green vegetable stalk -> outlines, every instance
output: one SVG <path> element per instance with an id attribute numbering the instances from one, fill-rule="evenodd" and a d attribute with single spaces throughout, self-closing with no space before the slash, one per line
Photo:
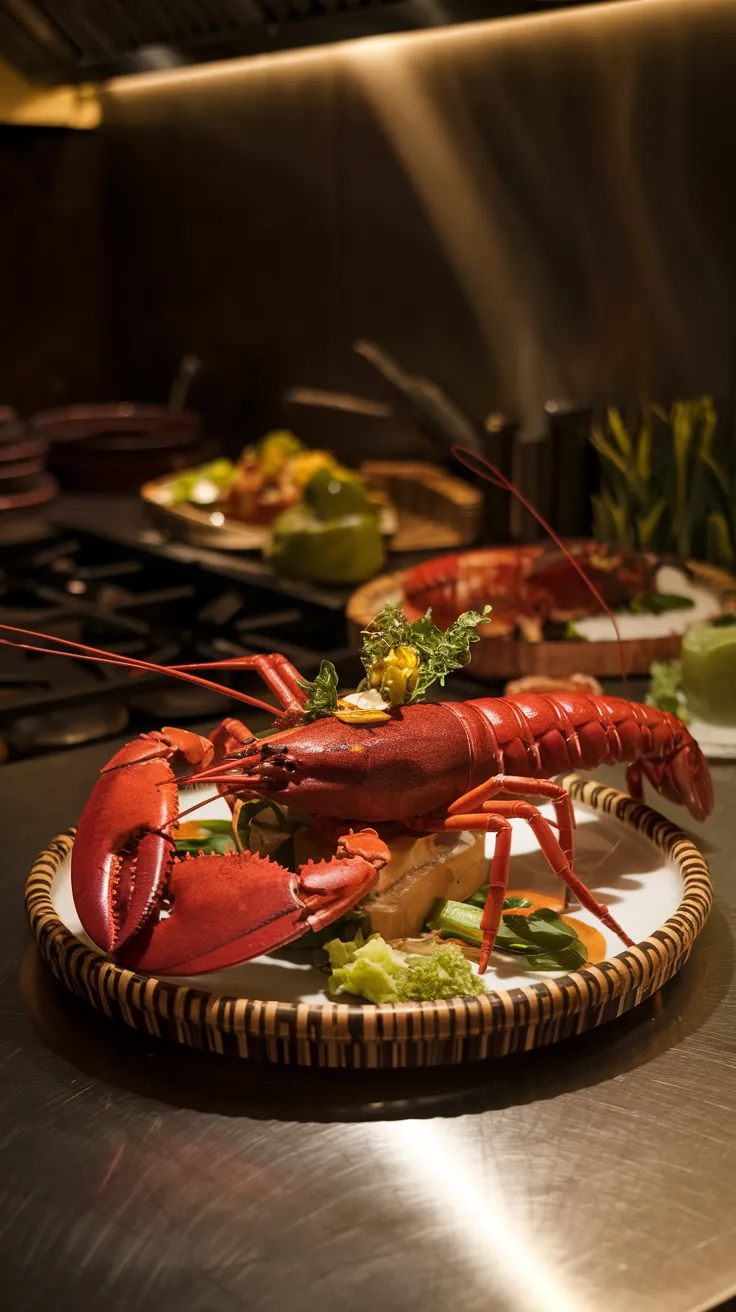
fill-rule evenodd
<path id="1" fill-rule="evenodd" d="M 541 908 L 526 915 L 513 908 L 504 910 L 495 943 L 496 950 L 522 956 L 524 967 L 535 970 L 575 970 L 587 961 L 587 950 L 573 929 L 552 908 Z M 440 899 L 435 905 L 426 927 L 447 937 L 457 938 L 479 948 L 482 942 L 482 905 Z"/>
<path id="2" fill-rule="evenodd" d="M 704 397 L 675 400 L 669 412 L 656 405 L 646 405 L 636 428 L 628 428 L 617 408 L 608 409 L 606 428 L 594 427 L 590 438 L 601 459 L 601 493 L 593 498 L 595 538 L 644 551 L 675 552 L 680 558 L 705 557 L 719 533 L 722 547 L 729 541 L 729 524 L 713 512 L 717 486 L 725 486 L 725 476 L 716 457 L 717 416 L 711 397 Z"/>

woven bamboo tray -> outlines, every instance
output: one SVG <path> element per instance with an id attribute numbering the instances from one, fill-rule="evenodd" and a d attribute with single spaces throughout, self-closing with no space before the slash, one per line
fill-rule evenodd
<path id="1" fill-rule="evenodd" d="M 523 641 L 498 633 L 492 623 L 479 629 L 480 641 L 472 646 L 470 668 L 473 676 L 480 679 L 503 680 L 529 675 L 566 677 L 573 671 L 604 677 L 619 678 L 622 672 L 622 653 L 627 675 L 647 674 L 653 660 L 668 661 L 678 659 L 683 635 L 664 633 L 655 637 L 622 639 L 621 652 L 616 641 Z M 360 650 L 362 643 L 361 632 L 386 603 L 402 601 L 403 582 L 409 571 L 403 570 L 379 576 L 364 584 L 351 595 L 346 608 L 351 645 Z M 723 611 L 736 611 L 736 577 L 716 567 L 702 562 L 690 561 L 686 564 L 694 579 L 704 584 L 714 593 Z M 487 599 L 493 604 L 492 592 Z"/>
<path id="2" fill-rule="evenodd" d="M 447 1002 L 379 1006 L 331 1003 L 317 1005 L 262 1001 L 222 995 L 121 969 L 71 934 L 57 914 L 51 894 L 54 876 L 73 845 L 74 829 L 56 838 L 36 861 L 26 884 L 26 901 L 31 927 L 45 961 L 64 986 L 113 1021 L 200 1050 L 276 1063 L 339 1068 L 392 1068 L 467 1063 L 551 1044 L 619 1017 L 660 989 L 685 963 L 711 908 L 711 885 L 706 861 L 691 840 L 658 814 L 616 790 L 571 775 L 563 780 L 573 799 L 615 819 L 651 841 L 677 869 L 683 881 L 681 900 L 674 914 L 635 947 L 566 976 L 546 976 L 545 981 Z"/>

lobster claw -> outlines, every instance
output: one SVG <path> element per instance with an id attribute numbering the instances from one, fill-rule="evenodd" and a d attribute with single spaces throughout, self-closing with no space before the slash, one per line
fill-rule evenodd
<path id="1" fill-rule="evenodd" d="M 268 858 L 249 852 L 190 856 L 172 865 L 161 903 L 139 932 L 116 951 L 116 960 L 125 967 L 162 976 L 200 974 L 237 965 L 296 940 L 308 930 L 331 924 L 370 892 L 390 855 L 387 847 L 372 829 L 342 835 L 333 860 L 307 863 L 295 874 Z"/>
<path id="2" fill-rule="evenodd" d="M 140 929 L 157 905 L 174 862 L 175 844 L 173 835 L 178 815 L 178 788 L 173 766 L 207 765 L 213 754 L 213 744 L 188 730 L 170 728 L 140 737 L 124 745 L 110 761 L 92 790 L 78 829 L 72 853 L 72 888 L 76 909 L 87 934 L 106 952 L 121 949 Z"/>

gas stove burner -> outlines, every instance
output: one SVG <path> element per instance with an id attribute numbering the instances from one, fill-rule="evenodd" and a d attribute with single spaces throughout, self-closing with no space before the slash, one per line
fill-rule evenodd
<path id="1" fill-rule="evenodd" d="M 10 706 L 14 704 L 22 704 L 29 695 L 39 695 L 44 693 L 48 687 L 47 681 L 25 676 L 5 677 L 0 674 L 0 706 Z"/>
<path id="2" fill-rule="evenodd" d="M 31 546 L 49 541 L 55 536 L 55 528 L 44 520 L 29 512 L 25 513 L 18 511 L 3 511 L 0 515 L 0 550 L 5 547 Z"/>
<path id="3" fill-rule="evenodd" d="M 135 518 L 130 532 L 123 505 L 115 510 L 98 507 L 98 518 L 90 525 L 87 514 L 64 516 L 56 529 L 46 527 L 36 541 L 0 549 L 0 622 L 48 634 L 53 649 L 64 639 L 131 658 L 133 664 L 76 659 L 70 648 L 68 659 L 18 649 L 0 648 L 0 736 L 16 756 L 64 748 L 124 732 L 131 715 L 129 737 L 170 723 L 198 721 L 213 726 L 227 714 L 242 714 L 227 694 L 169 678 L 161 667 L 202 663 L 280 650 L 310 679 L 324 658 L 334 662 L 342 678 L 355 680 L 355 655 L 347 648 L 342 600 L 326 593 L 294 586 L 287 590 L 263 568 L 188 550 L 182 559 L 173 546 L 153 547 L 141 538 Z M 232 679 L 234 686 L 262 698 L 265 692 L 254 671 Z M 211 671 L 209 677 L 226 685 L 231 681 L 226 671 Z M 135 660 L 150 663 L 151 669 L 134 671 Z"/>
<path id="4" fill-rule="evenodd" d="M 8 743 L 22 754 L 33 754 L 41 750 L 51 750 L 86 744 L 121 732 L 127 727 L 129 717 L 126 708 L 118 703 L 98 703 L 63 711 L 54 711 L 44 715 L 26 716 L 14 721 L 5 733 Z"/>

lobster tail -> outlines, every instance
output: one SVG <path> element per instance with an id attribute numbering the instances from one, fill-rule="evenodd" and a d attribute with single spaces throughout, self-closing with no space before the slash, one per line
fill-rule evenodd
<path id="1" fill-rule="evenodd" d="M 713 788 L 705 756 L 685 725 L 676 716 L 653 706 L 633 703 L 620 698 L 573 693 L 518 694 L 501 699 L 482 699 L 464 704 L 462 713 L 472 738 L 475 752 L 474 785 L 480 782 L 484 771 L 517 776 L 551 776 L 569 770 L 595 770 L 600 765 L 627 763 L 627 785 L 632 796 L 642 800 L 644 778 L 663 797 L 686 808 L 700 823 L 710 815 L 713 805 Z"/>
<path id="2" fill-rule="evenodd" d="M 712 782 L 707 762 L 701 749 L 684 725 L 671 716 L 667 717 L 675 722 L 672 726 L 676 743 L 675 749 L 669 756 L 659 760 L 646 757 L 631 764 L 627 771 L 627 785 L 632 796 L 642 797 L 641 779 L 643 775 L 660 795 L 670 801 L 686 807 L 695 820 L 703 823 L 712 812 L 714 800 Z"/>

